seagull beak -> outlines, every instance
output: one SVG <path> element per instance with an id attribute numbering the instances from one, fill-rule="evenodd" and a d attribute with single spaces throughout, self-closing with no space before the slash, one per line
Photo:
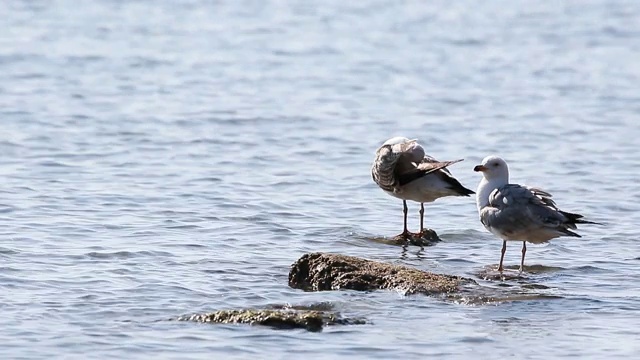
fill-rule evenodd
<path id="1" fill-rule="evenodd" d="M 488 167 L 486 167 L 482 165 L 479 165 L 475 166 L 473 170 L 476 172 L 483 172 L 489 169 L 486 168 Z"/>

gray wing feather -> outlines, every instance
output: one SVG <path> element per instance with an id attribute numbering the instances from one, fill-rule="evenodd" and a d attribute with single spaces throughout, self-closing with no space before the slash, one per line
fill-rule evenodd
<path id="1" fill-rule="evenodd" d="M 551 198 L 551 194 L 540 189 L 513 184 L 508 184 L 493 191 L 489 197 L 489 206 L 484 208 L 481 213 L 481 221 L 486 227 L 497 229 L 501 232 L 507 234 L 543 228 L 556 229 L 562 231 L 566 227 L 575 229 L 575 225 L 567 222 L 567 218 L 560 212 L 555 203 Z"/>

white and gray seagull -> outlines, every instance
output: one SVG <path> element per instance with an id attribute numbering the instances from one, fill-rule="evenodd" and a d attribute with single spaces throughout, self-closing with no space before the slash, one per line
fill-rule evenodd
<path id="1" fill-rule="evenodd" d="M 549 193 L 538 188 L 509 183 L 509 172 L 507 164 L 502 158 L 495 156 L 489 156 L 483 159 L 482 164 L 474 167 L 474 171 L 482 173 L 483 177 L 476 191 L 476 202 L 480 220 L 486 229 L 503 240 L 500 262 L 498 271 L 503 272 L 503 262 L 507 241 L 523 241 L 520 272 L 524 271 L 524 262 L 526 251 L 526 242 L 537 244 L 544 243 L 561 236 L 582 237 L 571 230 L 577 230 L 576 224 L 598 224 L 583 219 L 582 215 L 563 211 L 558 208 Z"/>
<path id="2" fill-rule="evenodd" d="M 420 214 L 420 236 L 424 235 L 424 203 L 432 202 L 439 198 L 449 196 L 469 196 L 475 192 L 464 187 L 451 174 L 446 167 L 463 160 L 445 161 L 441 162 L 425 154 L 424 148 L 415 139 L 411 140 L 405 137 L 395 137 L 386 141 L 376 152 L 376 156 L 371 171 L 374 182 L 383 190 L 390 195 L 403 200 L 404 228 L 400 236 L 406 239 L 412 235 L 407 229 L 407 217 L 408 211 L 407 200 L 421 203 Z"/>

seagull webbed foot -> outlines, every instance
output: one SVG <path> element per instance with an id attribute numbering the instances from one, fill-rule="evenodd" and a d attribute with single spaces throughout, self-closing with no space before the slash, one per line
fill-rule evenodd
<path id="1" fill-rule="evenodd" d="M 402 239 L 407 240 L 411 239 L 414 235 L 413 233 L 407 230 L 406 230 L 401 233 L 395 236 L 394 238 L 398 239 Z"/>

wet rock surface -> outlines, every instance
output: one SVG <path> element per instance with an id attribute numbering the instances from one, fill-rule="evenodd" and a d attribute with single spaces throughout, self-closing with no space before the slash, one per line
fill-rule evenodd
<path id="1" fill-rule="evenodd" d="M 488 267 L 476 274 L 479 282 L 465 277 L 432 273 L 405 266 L 379 262 L 351 256 L 327 253 L 310 253 L 304 255 L 291 265 L 289 276 L 289 286 L 307 291 L 317 291 L 347 289 L 362 291 L 385 290 L 393 290 L 408 294 L 420 294 L 438 296 L 443 300 L 461 304 L 478 305 L 516 301 L 526 301 L 563 298 L 556 295 L 546 286 L 537 284 L 526 276 L 513 269 L 500 274 Z M 181 316 L 172 320 L 206 323 L 262 325 L 277 329 L 304 329 L 310 331 L 322 331 L 326 326 L 345 325 L 356 325 L 370 323 L 365 318 L 342 316 L 329 301 L 307 305 L 270 305 L 262 309 L 221 310 L 207 313 L 200 313 Z M 527 269 L 544 274 L 547 268 L 535 266 Z"/>
<path id="2" fill-rule="evenodd" d="M 474 280 L 457 276 L 436 274 L 404 266 L 373 261 L 351 256 L 326 253 L 310 253 L 304 255 L 291 266 L 289 277 L 289 286 L 308 291 L 316 291 L 346 289 L 365 291 L 382 289 L 397 290 L 409 294 L 417 294 L 434 295 L 455 293 L 461 291 L 463 286 L 476 284 Z"/>
<path id="3" fill-rule="evenodd" d="M 401 234 L 389 239 L 384 242 L 394 245 L 411 245 L 423 247 L 432 246 L 441 241 L 442 241 L 438 235 L 434 230 L 429 229 L 425 229 L 422 233 L 413 233 L 408 237 Z"/>
<path id="4" fill-rule="evenodd" d="M 283 308 L 265 309 L 223 310 L 208 313 L 196 314 L 181 316 L 174 320 L 181 321 L 189 321 L 205 323 L 232 324 L 240 324 L 261 325 L 279 329 L 305 329 L 309 331 L 321 331 L 325 326 L 342 325 L 352 325 L 365 324 L 366 320 L 359 318 L 352 318 L 342 317 L 339 313 L 328 311 L 297 308 L 281 307 Z"/>

